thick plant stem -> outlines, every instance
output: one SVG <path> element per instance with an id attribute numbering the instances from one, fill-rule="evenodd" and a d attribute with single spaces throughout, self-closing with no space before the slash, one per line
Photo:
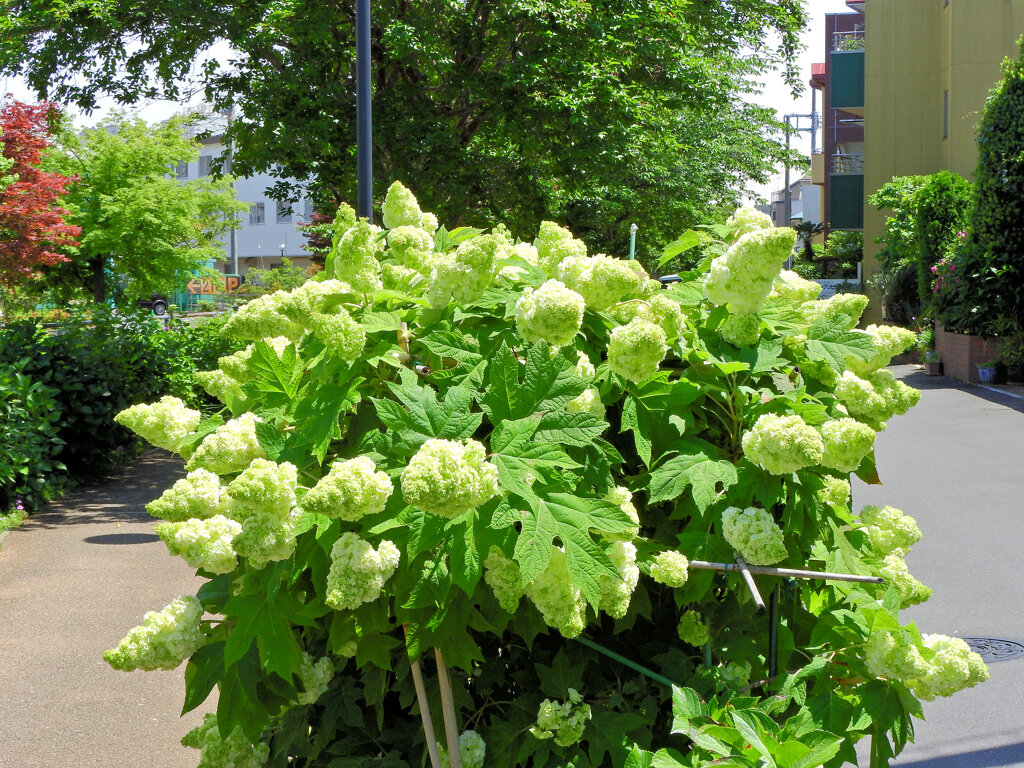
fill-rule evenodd
<path id="1" fill-rule="evenodd" d="M 448 751 L 451 768 L 462 768 L 457 719 L 450 681 L 449 673 L 440 648 L 435 647 L 434 651 L 438 669 L 438 677 Z"/>

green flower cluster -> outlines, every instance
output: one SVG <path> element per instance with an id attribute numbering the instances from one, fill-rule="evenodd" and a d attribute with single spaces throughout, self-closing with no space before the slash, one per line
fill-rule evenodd
<path id="1" fill-rule="evenodd" d="M 815 281 L 804 279 L 794 271 L 783 269 L 774 281 L 770 296 L 777 296 L 796 303 L 801 303 L 816 300 L 822 289 L 822 285 Z"/>
<path id="2" fill-rule="evenodd" d="M 172 555 L 181 556 L 190 567 L 201 569 L 214 574 L 229 573 L 237 567 L 237 557 L 232 545 L 233 538 L 242 531 L 242 525 L 236 521 L 219 514 L 205 519 L 191 519 L 181 522 L 170 522 L 157 525 L 155 531 L 164 542 Z"/>
<path id="3" fill-rule="evenodd" d="M 241 729 L 237 727 L 225 738 L 220 733 L 215 714 L 206 714 L 202 725 L 192 730 L 182 738 L 181 742 L 184 746 L 201 750 L 201 756 L 197 768 L 264 768 L 269 758 L 269 746 L 262 743 L 254 745 L 249 742 Z"/>
<path id="4" fill-rule="evenodd" d="M 483 768 L 484 760 L 486 753 L 486 745 L 482 737 L 474 730 L 466 730 L 459 735 L 459 750 L 462 768 Z M 450 768 L 450 758 L 444 746 L 439 744 L 438 749 L 442 768 Z"/>
<path id="5" fill-rule="evenodd" d="M 238 308 L 221 330 L 225 336 L 256 341 L 281 336 L 296 340 L 301 337 L 303 330 L 302 326 L 294 322 L 283 313 L 282 308 L 291 300 L 287 291 L 276 291 L 253 300 Z"/>
<path id="6" fill-rule="evenodd" d="M 231 515 L 240 521 L 257 514 L 267 515 L 283 520 L 296 503 L 297 468 L 289 462 L 278 463 L 262 458 L 255 458 L 227 487 L 227 493 L 232 498 Z"/>
<path id="7" fill-rule="evenodd" d="M 486 460 L 486 450 L 480 442 L 471 439 L 464 442 L 431 438 L 423 444 L 401 473 L 402 495 L 408 503 L 424 511 L 441 516 L 453 518 L 481 505 L 499 492 L 497 468 Z"/>
<path id="8" fill-rule="evenodd" d="M 850 505 L 851 493 L 850 482 L 845 479 L 833 476 L 824 476 L 824 487 L 818 492 L 818 496 L 822 502 L 830 506 L 835 510 L 848 510 Z"/>
<path id="9" fill-rule="evenodd" d="M 187 408 L 183 401 L 173 396 L 164 396 L 155 403 L 134 405 L 122 411 L 115 416 L 115 421 L 154 445 L 175 452 L 179 451 L 183 440 L 193 434 L 201 421 L 200 411 Z"/>
<path id="10" fill-rule="evenodd" d="M 881 557 L 895 552 L 904 554 L 921 539 L 922 533 L 915 520 L 898 509 L 890 506 L 865 506 L 859 513 L 864 531 L 868 536 L 874 552 Z"/>
<path id="11" fill-rule="evenodd" d="M 327 578 L 327 604 L 337 610 L 354 609 L 379 597 L 384 584 L 399 566 L 400 552 L 390 540 L 381 541 L 377 549 L 354 533 L 345 531 L 334 543 L 331 553 L 331 565 Z"/>
<path id="12" fill-rule="evenodd" d="M 770 216 L 748 205 L 736 209 L 726 222 L 726 226 L 732 230 L 734 240 L 739 238 L 746 234 L 760 230 L 775 227 Z"/>
<path id="13" fill-rule="evenodd" d="M 600 394 L 596 388 L 588 388 L 578 396 L 566 403 L 565 410 L 570 413 L 586 413 L 597 417 L 603 419 L 605 415 L 605 408 L 601 400 Z"/>
<path id="14" fill-rule="evenodd" d="M 821 435 L 798 415 L 780 416 L 766 413 L 760 417 L 751 429 L 742 436 L 743 453 L 747 459 L 773 474 L 782 475 L 795 472 L 806 467 L 821 464 L 825 450 Z"/>
<path id="15" fill-rule="evenodd" d="M 746 313 L 742 314 L 730 314 L 721 325 L 719 331 L 724 340 L 738 347 L 747 347 L 756 345 L 760 337 L 761 327 L 761 318 L 755 313 Z"/>
<path id="16" fill-rule="evenodd" d="M 678 624 L 677 633 L 680 639 L 684 642 L 696 647 L 700 647 L 707 643 L 710 637 L 710 631 L 708 627 L 704 622 L 701 613 L 697 611 L 691 610 L 683 613 Z"/>
<path id="17" fill-rule="evenodd" d="M 144 615 L 142 624 L 130 630 L 115 649 L 105 651 L 103 657 L 112 668 L 123 671 L 161 669 L 168 670 L 176 668 L 204 644 L 205 639 L 199 627 L 204 610 L 196 597 L 189 595 L 176 598 L 159 612 L 148 612 Z"/>
<path id="18" fill-rule="evenodd" d="M 501 608 L 511 614 L 515 612 L 524 593 L 520 568 L 516 562 L 506 557 L 496 546 L 492 546 L 487 556 L 483 562 L 483 577 L 486 583 L 491 589 Z"/>
<path id="19" fill-rule="evenodd" d="M 242 524 L 242 531 L 231 543 L 237 554 L 246 558 L 252 567 L 263 568 L 269 563 L 281 561 L 290 557 L 295 549 L 295 528 L 300 512 L 296 507 L 284 518 L 276 514 L 253 514 L 245 518 Z"/>
<path id="20" fill-rule="evenodd" d="M 564 550 L 558 547 L 552 546 L 551 556 L 547 566 L 530 584 L 526 585 L 524 592 L 541 613 L 545 623 L 559 631 L 564 637 L 571 638 L 577 637 L 582 632 L 586 622 L 586 602 L 580 590 L 573 587 Z"/>
<path id="21" fill-rule="evenodd" d="M 845 317 L 845 321 L 842 327 L 848 331 L 855 329 L 859 322 L 861 316 L 869 303 L 869 299 L 866 295 L 850 293 L 837 293 L 825 300 L 819 300 L 806 303 L 803 308 L 808 322 L 813 322 L 819 319 L 830 321 L 836 320 L 841 316 Z"/>
<path id="22" fill-rule="evenodd" d="M 350 362 L 359 358 L 365 346 L 366 340 L 366 333 L 364 328 L 352 318 L 350 314 L 339 306 L 336 312 L 331 314 L 315 313 L 310 316 L 308 324 L 314 336 L 343 360 Z"/>
<path id="23" fill-rule="evenodd" d="M 303 705 L 313 704 L 325 693 L 335 673 L 333 662 L 329 657 L 322 657 L 315 661 L 308 652 L 302 651 L 302 658 L 298 675 L 300 680 L 302 689 L 298 695 L 298 704 Z"/>
<path id="24" fill-rule="evenodd" d="M 874 353 L 867 361 L 849 355 L 845 361 L 847 369 L 860 376 L 864 377 L 890 364 L 892 358 L 914 345 L 917 337 L 915 333 L 907 329 L 895 326 L 882 326 L 871 324 L 863 331 L 870 337 L 874 348 Z"/>
<path id="25" fill-rule="evenodd" d="M 378 238 L 379 230 L 364 219 L 359 219 L 350 227 L 334 245 L 331 254 L 332 260 L 333 276 L 349 283 L 354 290 L 361 293 L 370 293 L 383 287 L 381 279 L 381 264 L 377 257 L 383 249 L 383 244 Z"/>
<path id="26" fill-rule="evenodd" d="M 384 227 L 390 230 L 405 226 L 417 227 L 432 233 L 436 231 L 438 227 L 437 219 L 432 213 L 422 213 L 417 200 L 411 191 L 401 183 L 396 181 L 389 188 L 382 206 L 382 216 Z"/>
<path id="27" fill-rule="evenodd" d="M 556 744 L 564 747 L 573 745 L 580 741 L 587 723 L 591 718 L 591 707 L 584 703 L 581 695 L 574 688 L 568 688 L 568 700 L 560 703 L 546 698 L 539 707 L 536 725 L 530 728 L 530 734 L 539 739 L 553 739 Z"/>
<path id="28" fill-rule="evenodd" d="M 832 419 L 821 426 L 820 432 L 825 451 L 821 460 L 821 465 L 843 472 L 852 472 L 856 471 L 864 457 L 872 450 L 876 434 L 873 428 L 852 418 Z"/>
<path id="29" fill-rule="evenodd" d="M 454 254 L 441 256 L 437 259 L 431 273 L 427 297 L 432 307 L 439 308 L 445 307 L 452 301 L 463 304 L 478 300 L 494 283 L 500 263 L 512 253 L 508 241 L 499 234 L 477 236 L 459 244 Z"/>
<path id="30" fill-rule="evenodd" d="M 516 326 L 519 333 L 525 340 L 532 342 L 546 342 L 556 348 L 570 343 L 581 328 L 585 307 L 585 300 L 581 295 L 569 289 L 558 280 L 548 280 L 535 291 L 527 287 L 516 303 Z"/>
<path id="31" fill-rule="evenodd" d="M 625 616 L 628 610 L 632 595 L 638 583 L 640 571 L 636 564 L 637 547 L 629 541 L 613 541 L 607 553 L 619 576 L 602 575 L 600 579 L 601 593 L 598 607 L 613 618 L 619 619 Z"/>
<path id="32" fill-rule="evenodd" d="M 205 469 L 197 469 L 188 473 L 185 478 L 178 480 L 157 499 L 147 504 L 146 509 L 152 516 L 173 522 L 179 522 L 194 518 L 209 518 L 214 516 L 227 514 L 230 500 L 217 475 Z"/>
<path id="33" fill-rule="evenodd" d="M 681 553 L 669 550 L 658 553 L 653 559 L 650 569 L 650 575 L 652 579 L 667 586 L 674 588 L 682 587 L 688 579 L 689 560 Z"/>
<path id="34" fill-rule="evenodd" d="M 219 369 L 196 372 L 193 377 L 195 382 L 201 386 L 207 393 L 221 402 L 226 403 L 231 399 L 241 399 L 244 395 L 240 383 L 229 376 Z"/>
<path id="35" fill-rule="evenodd" d="M 635 318 L 627 324 L 614 328 L 610 334 L 608 346 L 608 365 L 612 371 L 634 382 L 640 382 L 655 373 L 664 359 L 668 350 L 666 333 L 660 326 L 640 318 Z"/>
<path id="36" fill-rule="evenodd" d="M 590 257 L 570 257 L 565 259 L 558 265 L 554 276 L 568 287 L 583 296 L 588 309 L 598 311 L 607 309 L 627 297 L 637 292 L 647 279 L 646 272 L 642 275 L 626 261 L 600 254 Z"/>
<path id="37" fill-rule="evenodd" d="M 559 264 L 566 259 L 572 257 L 587 257 L 587 248 L 583 241 L 576 239 L 568 229 L 550 221 L 542 221 L 539 233 L 533 244 L 537 251 L 539 266 L 550 276 L 554 276 Z"/>
<path id="38" fill-rule="evenodd" d="M 862 378 L 849 371 L 845 371 L 839 378 L 836 384 L 835 394 L 847 409 L 850 415 L 879 431 L 884 429 L 887 421 L 894 415 L 902 415 L 920 400 L 920 391 L 910 387 L 895 378 L 890 371 L 884 369 L 871 374 L 866 378 Z"/>
<path id="39" fill-rule="evenodd" d="M 375 514 L 383 510 L 394 488 L 390 478 L 384 471 L 377 471 L 374 461 L 365 455 L 350 460 L 333 462 L 329 470 L 303 498 L 301 506 L 304 511 L 349 521 L 356 521 L 367 515 Z"/>
<path id="40" fill-rule="evenodd" d="M 256 436 L 255 427 L 259 417 L 252 413 L 245 413 L 237 418 L 232 419 L 204 438 L 186 465 L 186 469 L 193 470 L 201 468 L 217 474 L 230 474 L 245 469 L 257 458 L 265 458 L 265 453 Z"/>
<path id="41" fill-rule="evenodd" d="M 730 507 L 722 512 L 722 534 L 728 544 L 748 563 L 756 565 L 770 565 L 784 559 L 787 555 L 783 532 L 766 509 L 751 507 L 742 510 L 736 507 Z"/>
<path id="42" fill-rule="evenodd" d="M 988 679 L 989 672 L 982 658 L 961 639 L 937 634 L 924 634 L 919 645 L 907 630 L 873 633 L 864 647 L 864 662 L 869 673 L 875 676 L 901 681 L 909 686 L 917 697 L 925 701 L 931 701 L 938 696 L 949 696 Z"/>
<path id="43" fill-rule="evenodd" d="M 316 314 L 336 311 L 345 301 L 358 302 L 355 289 L 349 283 L 334 279 L 325 280 L 309 280 L 290 292 L 287 297 L 279 306 L 281 312 L 294 321 L 308 328 L 311 317 Z"/>
<path id="44" fill-rule="evenodd" d="M 899 596 L 902 608 L 928 601 L 933 591 L 912 576 L 905 561 L 901 555 L 897 553 L 885 555 L 882 565 L 879 570 L 879 575 L 895 588 Z"/>
<path id="45" fill-rule="evenodd" d="M 728 305 L 731 311 L 740 314 L 756 312 L 768 296 L 783 264 L 790 255 L 796 240 L 796 232 L 789 228 L 756 229 L 743 235 L 729 248 L 725 254 L 714 259 L 704 282 L 704 295 L 715 305 Z"/>
<path id="46" fill-rule="evenodd" d="M 869 674 L 877 677 L 905 681 L 913 680 L 927 675 L 928 665 L 908 630 L 901 629 L 890 632 L 873 632 L 864 646 L 863 659 Z"/>
<path id="47" fill-rule="evenodd" d="M 632 502 L 632 493 L 629 489 L 622 486 L 616 486 L 607 493 L 606 500 L 617 506 L 635 523 L 634 527 L 621 532 L 599 532 L 608 541 L 630 541 L 639 534 L 640 519 L 635 506 Z"/>

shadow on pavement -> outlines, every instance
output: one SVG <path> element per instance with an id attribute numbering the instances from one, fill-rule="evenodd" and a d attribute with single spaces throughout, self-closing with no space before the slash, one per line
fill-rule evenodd
<path id="1" fill-rule="evenodd" d="M 137 522 L 153 520 L 145 510 L 145 504 L 156 498 L 176 480 L 184 475 L 182 460 L 170 453 L 162 450 L 151 450 L 138 457 L 132 464 L 93 484 L 77 488 L 65 496 L 50 503 L 38 512 L 29 516 L 20 527 L 27 530 L 71 525 L 129 521 Z"/>
<path id="2" fill-rule="evenodd" d="M 931 757 L 911 762 L 898 762 L 898 768 L 995 768 L 999 766 L 1019 765 L 1024 759 L 1024 741 L 1013 744 L 989 749 L 980 749 L 951 755 Z"/>
<path id="3" fill-rule="evenodd" d="M 968 384 L 946 376 L 928 376 L 915 366 L 898 366 L 891 369 L 895 376 L 910 386 L 923 390 L 939 390 L 944 389 L 957 390 L 992 403 L 1024 413 L 1024 400 L 1009 394 L 996 390 L 984 388 L 978 385 Z"/>
<path id="4" fill-rule="evenodd" d="M 148 543 L 159 541 L 159 536 L 154 534 L 132 533 L 124 533 L 120 534 L 111 534 L 91 536 L 83 539 L 85 543 L 108 545 L 119 545 Z"/>

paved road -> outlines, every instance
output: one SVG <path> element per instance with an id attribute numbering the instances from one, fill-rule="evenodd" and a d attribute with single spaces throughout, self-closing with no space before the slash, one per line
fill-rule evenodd
<path id="1" fill-rule="evenodd" d="M 923 632 L 1024 640 L 1024 400 L 960 385 L 945 377 L 928 378 L 908 367 L 895 369 L 907 382 L 922 389 L 921 403 L 904 416 L 894 418 L 877 440 L 876 449 L 883 487 L 856 484 L 854 494 L 856 505 L 888 503 L 915 517 L 925 535 L 908 556 L 911 573 L 935 591 L 930 601 L 903 612 L 904 620 L 913 620 Z M 951 697 L 924 704 L 926 721 L 917 724 L 917 739 L 894 763 L 902 768 L 987 768 L 997 766 L 1024 766 L 1024 658 L 990 664 L 990 681 Z"/>
<path id="2" fill-rule="evenodd" d="M 194 593 L 200 582 L 180 559 L 169 557 L 164 546 L 152 532 L 154 521 L 142 507 L 182 474 L 180 461 L 156 450 L 144 456 L 110 483 L 79 489 L 9 533 L 0 546 L 0 767 L 14 768 L 195 768 L 199 753 L 178 744 L 181 736 L 201 721 L 201 714 L 178 717 L 184 693 L 183 671 L 122 673 L 109 669 L 101 656 L 150 610 L 158 610 L 179 594 Z"/>

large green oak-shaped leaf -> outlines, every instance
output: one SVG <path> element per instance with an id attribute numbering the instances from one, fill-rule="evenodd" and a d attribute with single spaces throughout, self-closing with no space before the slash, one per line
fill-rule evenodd
<path id="1" fill-rule="evenodd" d="M 806 350 L 808 357 L 812 360 L 825 362 L 838 372 L 842 373 L 846 368 L 846 357 L 852 357 L 862 360 L 867 360 L 875 354 L 875 349 L 870 336 L 860 331 L 846 331 L 838 321 L 830 321 L 822 318 L 816 321 L 807 332 Z"/>
<path id="2" fill-rule="evenodd" d="M 532 419 L 501 422 L 491 435 L 490 448 L 492 461 L 497 468 L 500 486 L 526 499 L 536 495 L 531 487 L 530 476 L 545 476 L 551 469 L 579 467 L 557 443 L 539 440 L 537 433 L 539 422 Z"/>
<path id="3" fill-rule="evenodd" d="M 690 487 L 695 504 L 702 513 L 716 500 L 719 493 L 718 484 L 722 484 L 724 490 L 737 482 L 737 474 L 735 466 L 732 462 L 715 458 L 717 450 L 705 441 L 693 440 L 685 444 L 681 450 L 686 451 L 670 459 L 652 471 L 648 489 L 650 503 L 675 500 Z"/>

